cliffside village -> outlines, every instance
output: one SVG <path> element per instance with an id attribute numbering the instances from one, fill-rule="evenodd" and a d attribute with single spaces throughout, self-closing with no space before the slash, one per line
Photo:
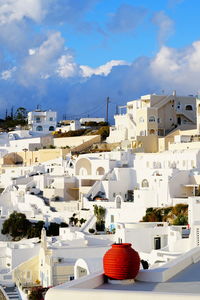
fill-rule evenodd
<path id="1" fill-rule="evenodd" d="M 165 299 L 164 293 L 171 294 L 173 299 L 185 299 L 190 292 L 192 299 L 200 296 L 199 280 L 200 246 L 200 98 L 193 96 L 178 96 L 175 91 L 170 95 L 144 95 L 139 99 L 130 101 L 124 106 L 119 107 L 119 114 L 114 116 L 115 124 L 111 126 L 107 137 L 100 135 L 101 124 L 105 125 L 105 118 L 88 118 L 64 121 L 58 125 L 56 111 L 37 109 L 27 114 L 28 127 L 0 132 L 0 277 L 1 293 L 7 299 L 27 299 L 34 288 L 48 288 L 45 299 L 50 300 L 59 296 L 59 300 L 76 297 L 88 298 L 88 293 L 101 300 L 103 290 L 108 297 L 118 298 L 117 291 L 109 294 L 107 289 L 114 289 L 104 285 L 103 256 L 113 243 L 130 243 L 139 254 L 141 261 L 139 272 L 131 290 L 136 299 L 155 299 L 154 292 L 159 293 L 159 299 Z M 13 214 L 23 214 L 33 226 L 42 221 L 41 236 L 30 237 L 20 232 L 18 237 L 6 232 L 4 223 Z M 56 235 L 47 233 L 52 224 L 59 224 Z M 181 282 L 191 282 L 189 289 L 177 279 L 182 274 L 185 279 Z M 80 135 L 68 133 L 79 131 Z M 175 293 L 181 293 L 180 298 Z M 143 291 L 149 291 L 148 295 Z"/>

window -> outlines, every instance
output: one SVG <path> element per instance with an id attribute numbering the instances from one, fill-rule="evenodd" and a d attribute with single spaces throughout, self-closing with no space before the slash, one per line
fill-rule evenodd
<path id="1" fill-rule="evenodd" d="M 160 118 L 157 118 L 157 123 L 161 123 L 161 122 Z"/>
<path id="2" fill-rule="evenodd" d="M 141 184 L 142 187 L 149 187 L 149 183 L 148 183 L 147 179 L 144 179 Z"/>
<path id="3" fill-rule="evenodd" d="M 43 131 L 43 127 L 39 125 L 39 126 L 36 127 L 36 131 Z"/>
<path id="4" fill-rule="evenodd" d="M 114 223 L 114 215 L 111 215 L 111 223 Z"/>
<path id="5" fill-rule="evenodd" d="M 69 276 L 69 281 L 70 281 L 74 280 L 74 276 L 72 275 Z"/>
<path id="6" fill-rule="evenodd" d="M 104 175 L 105 173 L 105 169 L 102 167 L 98 167 L 96 171 L 96 175 Z"/>
<path id="7" fill-rule="evenodd" d="M 149 122 L 155 122 L 156 121 L 154 116 L 150 116 L 149 118 Z"/>
<path id="8" fill-rule="evenodd" d="M 193 109 L 192 105 L 186 105 L 185 108 L 185 110 L 192 111 Z"/>
<path id="9" fill-rule="evenodd" d="M 35 117 L 36 123 L 40 123 L 41 121 L 40 117 L 36 117 L 36 119 Z"/>
<path id="10" fill-rule="evenodd" d="M 49 129 L 49 131 L 54 131 L 54 129 L 55 131 L 54 126 L 50 126 Z"/>
<path id="11" fill-rule="evenodd" d="M 53 117 L 51 117 L 50 116 L 49 121 L 53 121 Z"/>

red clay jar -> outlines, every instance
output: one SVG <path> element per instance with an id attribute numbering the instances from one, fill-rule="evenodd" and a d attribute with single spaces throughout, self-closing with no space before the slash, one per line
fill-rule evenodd
<path id="1" fill-rule="evenodd" d="M 132 248 L 130 243 L 122 243 L 118 244 L 113 244 L 111 249 L 108 250 L 105 254 L 103 260 L 104 270 L 104 274 L 111 279 L 122 280 L 130 279 L 134 279 L 137 275 L 139 271 L 140 265 L 140 258 L 138 252 L 137 252 Z"/>

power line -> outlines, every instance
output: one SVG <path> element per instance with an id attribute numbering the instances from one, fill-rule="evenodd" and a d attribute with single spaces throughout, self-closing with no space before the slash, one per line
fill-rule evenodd
<path id="1" fill-rule="evenodd" d="M 91 109 L 84 112 L 82 112 L 78 114 L 74 114 L 73 115 L 71 114 L 67 116 L 70 116 L 72 118 L 76 117 L 80 117 L 84 115 L 89 115 L 87 114 L 95 113 L 102 109 L 104 106 L 104 104 L 99 105 L 98 107 L 94 107 Z"/>

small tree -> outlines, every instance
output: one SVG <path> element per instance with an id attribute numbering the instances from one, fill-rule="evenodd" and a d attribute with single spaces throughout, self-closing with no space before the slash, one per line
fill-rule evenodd
<path id="1" fill-rule="evenodd" d="M 30 293 L 28 297 L 29 300 L 43 300 L 45 297 L 46 291 L 47 293 L 48 288 L 44 288 L 41 286 L 37 287 L 34 287 L 32 288 Z"/>
<path id="2" fill-rule="evenodd" d="M 76 226 L 79 220 L 80 219 L 76 218 L 76 213 L 73 213 L 72 217 L 69 218 L 69 224 L 72 226 Z"/>
<path id="3" fill-rule="evenodd" d="M 74 226 L 76 226 L 78 224 L 79 220 L 78 218 L 74 218 Z"/>
<path id="4" fill-rule="evenodd" d="M 30 225 L 29 228 L 27 232 L 27 237 L 30 238 L 39 237 L 40 239 L 41 235 L 41 231 L 44 226 L 44 222 L 43 221 L 39 221 L 36 223 L 31 223 L 31 227 Z"/>
<path id="5" fill-rule="evenodd" d="M 28 230 L 31 225 L 29 221 L 26 219 L 26 215 L 18 212 L 14 211 L 9 217 L 3 224 L 2 230 L 1 233 L 4 234 L 8 234 L 13 237 L 14 241 L 17 238 L 22 238 L 27 235 Z"/>
<path id="6" fill-rule="evenodd" d="M 99 231 L 104 231 L 105 227 L 105 215 L 106 209 L 104 207 L 100 206 L 94 205 L 94 215 L 95 215 L 97 220 L 96 225 L 96 229 Z"/>
<path id="7" fill-rule="evenodd" d="M 86 219 L 82 218 L 79 220 L 81 226 L 83 224 L 86 222 Z"/>
<path id="8" fill-rule="evenodd" d="M 69 224 L 72 226 L 74 226 L 74 220 L 75 218 L 73 216 L 69 218 Z"/>
<path id="9" fill-rule="evenodd" d="M 187 225 L 188 223 L 188 217 L 184 215 L 180 214 L 181 215 L 177 216 L 173 223 L 173 225 Z"/>
<path id="10" fill-rule="evenodd" d="M 47 230 L 47 236 L 57 236 L 59 235 L 59 231 L 60 225 L 57 223 L 50 223 L 50 224 Z"/>
<path id="11" fill-rule="evenodd" d="M 27 117 L 27 111 L 24 107 L 21 107 L 17 108 L 17 109 L 15 113 L 15 116 L 14 116 L 16 120 L 23 122 L 25 122 Z"/>

